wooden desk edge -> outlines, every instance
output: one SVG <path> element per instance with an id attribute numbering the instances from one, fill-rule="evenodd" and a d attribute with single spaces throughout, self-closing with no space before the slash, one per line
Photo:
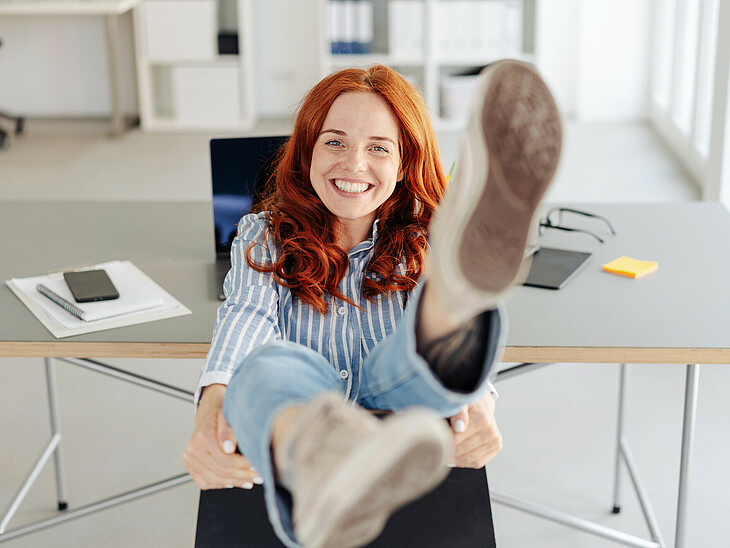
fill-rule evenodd
<path id="1" fill-rule="evenodd" d="M 509 362 L 550 363 L 619 363 L 730 364 L 730 348 L 641 348 L 545 347 L 513 347 L 507 346 L 502 361 Z M 0 342 L 0 357 L 66 357 L 89 358 L 167 358 L 200 359 L 205 358 L 209 348 L 209 343 L 153 343 L 49 341 L 45 342 L 29 341 Z"/>
<path id="2" fill-rule="evenodd" d="M 509 362 L 542 363 L 642 363 L 657 364 L 661 363 L 674 364 L 730 364 L 730 348 L 625 348 L 603 347 L 511 347 L 507 346 L 502 361 Z"/>
<path id="3" fill-rule="evenodd" d="M 91 342 L 56 341 L 42 342 L 32 341 L 22 342 L 0 342 L 0 357 L 64 357 L 87 358 L 171 358 L 198 359 L 206 358 L 210 343 L 167 343 Z"/>

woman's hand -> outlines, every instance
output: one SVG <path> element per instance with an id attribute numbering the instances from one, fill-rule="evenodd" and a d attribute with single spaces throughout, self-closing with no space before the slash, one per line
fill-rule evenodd
<path id="1" fill-rule="evenodd" d="M 495 404 L 494 398 L 488 393 L 485 397 L 465 407 L 454 416 L 449 419 L 454 433 L 454 463 L 456 467 L 480 469 L 502 449 L 502 437 L 497 425 L 494 414 Z"/>
<path id="2" fill-rule="evenodd" d="M 183 454 L 183 460 L 186 468 L 199 487 L 204 490 L 236 487 L 250 489 L 256 484 L 261 484 L 263 480 L 245 457 L 235 452 L 236 446 L 236 439 L 230 426 L 225 419 L 222 410 L 223 400 L 227 387 L 224 385 L 216 384 L 205 387 L 195 418 L 195 428 L 191 439 Z"/>

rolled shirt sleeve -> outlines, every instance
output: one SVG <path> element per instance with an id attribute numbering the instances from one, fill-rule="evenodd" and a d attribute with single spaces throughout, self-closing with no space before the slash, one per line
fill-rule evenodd
<path id="1" fill-rule="evenodd" d="M 282 339 L 279 324 L 279 285 L 272 274 L 258 272 L 250 267 L 245 259 L 249 245 L 253 244 L 250 256 L 255 264 L 271 264 L 277 253 L 273 243 L 266 236 L 269 224 L 267 213 L 245 215 L 239 223 L 239 230 L 231 249 L 231 268 L 224 282 L 225 300 L 218 309 L 211 345 L 202 370 L 195 395 L 196 406 L 203 388 L 211 384 L 228 384 L 236 368 L 247 355 L 258 346 L 275 339 Z"/>

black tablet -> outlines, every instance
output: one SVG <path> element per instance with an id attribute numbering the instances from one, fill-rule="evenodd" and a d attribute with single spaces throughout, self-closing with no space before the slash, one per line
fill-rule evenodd
<path id="1" fill-rule="evenodd" d="M 592 253 L 552 248 L 540 247 L 534 254 L 530 271 L 524 285 L 550 289 L 560 289 L 578 273 L 587 263 Z"/>

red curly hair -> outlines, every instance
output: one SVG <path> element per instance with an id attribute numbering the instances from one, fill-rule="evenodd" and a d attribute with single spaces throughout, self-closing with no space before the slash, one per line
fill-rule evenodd
<path id="1" fill-rule="evenodd" d="M 378 209 L 378 237 L 374 254 L 368 265 L 362 291 L 365 298 L 370 300 L 377 294 L 412 290 L 423 272 L 428 244 L 428 227 L 434 211 L 443 195 L 447 179 L 442 169 L 435 135 L 427 109 L 418 91 L 394 70 L 379 64 L 367 69 L 346 69 L 327 76 L 312 89 L 304 99 L 296 119 L 293 134 L 278 153 L 274 170 L 262 198 L 254 207 L 255 211 L 269 211 L 271 215 L 271 234 L 280 247 L 281 255 L 275 263 L 268 265 L 255 264 L 250 257 L 251 246 L 247 252 L 247 261 L 250 267 L 260 272 L 272 272 L 278 283 L 291 289 L 293 294 L 323 314 L 329 307 L 324 298 L 325 292 L 352 304 L 337 288 L 348 267 L 348 252 L 336 243 L 336 218 L 319 199 L 310 181 L 310 169 L 313 150 L 328 111 L 337 97 L 346 92 L 370 92 L 379 94 L 390 106 L 399 124 L 399 147 L 404 177 L 393 193 Z M 404 269 L 398 273 L 401 263 Z"/>

